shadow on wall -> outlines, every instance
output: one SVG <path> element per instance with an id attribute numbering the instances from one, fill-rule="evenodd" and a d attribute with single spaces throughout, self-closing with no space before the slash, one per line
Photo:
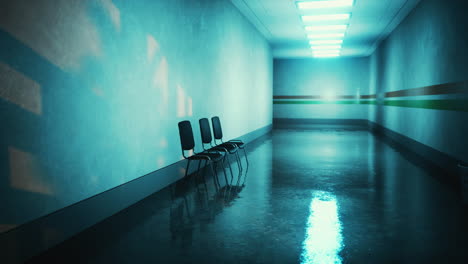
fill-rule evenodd
<path id="1" fill-rule="evenodd" d="M 2 125 L 0 140 L 0 208 L 0 232 L 6 231 L 26 222 L 116 186 L 177 161 L 180 154 L 168 153 L 172 142 L 178 142 L 168 127 L 173 126 L 173 119 L 192 116 L 192 98 L 181 83 L 170 82 L 170 60 L 163 54 L 164 46 L 151 31 L 154 25 L 139 23 L 152 14 L 148 11 L 137 18 L 130 3 L 119 1 L 117 5 L 110 0 L 90 1 L 12 1 L 3 2 L 0 14 L 0 121 Z M 155 3 L 151 8 L 157 8 L 160 3 Z"/>

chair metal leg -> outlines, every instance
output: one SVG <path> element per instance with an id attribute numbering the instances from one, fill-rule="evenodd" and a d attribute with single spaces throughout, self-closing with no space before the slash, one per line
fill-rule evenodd
<path id="1" fill-rule="evenodd" d="M 218 183 L 217 182 L 217 173 L 213 165 L 213 162 L 210 162 L 210 167 L 213 175 L 215 188 L 217 190 L 219 189 L 218 185 L 220 184 Z"/>
<path id="2" fill-rule="evenodd" d="M 231 163 L 229 158 L 227 157 L 229 156 L 227 152 L 225 159 L 226 158 L 229 165 L 230 170 L 231 174 L 231 179 L 230 184 L 232 184 L 233 178 L 234 177 L 233 174 Z"/>
<path id="3" fill-rule="evenodd" d="M 186 177 L 188 174 L 190 164 L 191 160 L 189 159 L 188 158 L 187 166 L 186 166 L 184 178 L 186 178 Z"/>
<path id="4" fill-rule="evenodd" d="M 245 158 L 246 160 L 247 165 L 248 167 L 249 163 L 247 155 L 245 148 L 246 147 L 243 148 Z"/>
<path id="5" fill-rule="evenodd" d="M 238 164 L 239 170 L 241 173 L 243 169 L 241 163 L 240 158 L 238 152 L 239 151 L 235 152 L 236 159 Z"/>
<path id="6" fill-rule="evenodd" d="M 226 158 L 227 160 L 231 174 L 231 181 L 232 183 L 233 173 L 231 163 L 229 158 L 229 154 L 230 153 L 226 152 L 225 160 Z"/>
<path id="7" fill-rule="evenodd" d="M 199 160 L 198 165 L 198 167 L 195 175 L 192 180 L 194 182 L 195 186 L 197 189 L 198 191 L 198 185 L 196 181 L 195 177 L 198 177 L 199 179 L 200 175 L 200 171 L 202 160 Z"/>
<path id="8" fill-rule="evenodd" d="M 203 181 L 205 188 L 206 192 L 208 192 L 208 190 L 206 182 L 206 178 L 204 173 L 202 173 Z M 203 168 L 206 168 L 208 162 L 209 161 L 205 160 L 205 164 L 204 164 Z"/>
<path id="9" fill-rule="evenodd" d="M 246 154 L 245 146 L 243 149 L 246 162 L 247 166 L 246 164 L 246 173 L 245 171 L 246 175 L 249 168 L 249 162 L 247 156 L 247 152 Z"/>
<path id="10" fill-rule="evenodd" d="M 226 171 L 226 167 L 224 161 L 224 157 L 221 161 L 223 169 L 223 172 L 225 177 L 226 185 L 229 185 L 227 176 Z M 226 156 L 228 155 L 227 153 Z"/>

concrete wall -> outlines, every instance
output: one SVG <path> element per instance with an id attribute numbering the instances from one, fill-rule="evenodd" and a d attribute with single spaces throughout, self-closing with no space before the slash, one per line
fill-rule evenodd
<path id="1" fill-rule="evenodd" d="M 468 18 L 466 14 L 467 5 L 466 1 L 456 0 L 451 1 L 437 0 L 426 0 L 421 2 L 381 45 L 372 56 L 370 64 L 370 92 L 378 95 L 378 105 L 370 105 L 369 112 L 369 120 L 435 149 L 456 159 L 468 161 L 468 100 L 468 66 L 466 62 L 468 57 L 468 38 L 466 31 L 468 24 Z"/>
<path id="2" fill-rule="evenodd" d="M 368 58 L 333 58 L 331 59 L 274 59 L 274 80 L 273 84 L 274 102 L 274 118 L 322 119 L 367 119 L 367 105 L 360 105 L 360 95 L 368 95 L 369 81 L 368 70 L 369 72 Z"/>
<path id="3" fill-rule="evenodd" d="M 0 232 L 14 227 L 130 181 L 176 162 L 182 158 L 176 122 L 186 119 L 191 120 L 199 143 L 198 119 L 217 115 L 221 117 L 226 138 L 238 137 L 271 124 L 272 116 L 272 61 L 270 47 L 265 40 L 228 0 L 198 0 L 144 1 L 104 0 L 88 1 L 72 0 L 62 1 L 42 0 L 36 1 L 12 0 L 2 2 L 0 13 L 0 121 L 2 125 L 0 143 Z"/>

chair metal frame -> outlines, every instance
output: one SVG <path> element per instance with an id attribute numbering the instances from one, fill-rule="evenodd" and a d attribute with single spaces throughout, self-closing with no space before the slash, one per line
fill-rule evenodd
<path id="1" fill-rule="evenodd" d="M 211 124 L 212 122 L 214 141 L 215 145 L 220 146 L 224 144 L 235 144 L 238 148 L 243 150 L 245 159 L 246 160 L 247 168 L 247 170 L 249 166 L 249 162 L 245 148 L 245 144 L 243 141 L 239 140 L 230 140 L 226 142 L 223 141 L 223 135 L 222 128 L 220 120 L 218 116 L 215 116 L 211 118 Z M 218 140 L 222 143 L 217 144 L 216 140 Z M 239 161 L 240 163 L 240 156 L 237 154 Z"/>
<path id="2" fill-rule="evenodd" d="M 217 168 L 218 161 L 222 161 L 225 155 L 221 152 L 216 150 L 204 151 L 199 153 L 195 152 L 195 140 L 194 140 L 192 127 L 190 121 L 186 120 L 178 123 L 180 140 L 181 142 L 182 156 L 188 161 L 186 166 L 184 178 L 186 178 L 189 172 L 190 165 L 192 160 L 199 160 L 197 169 L 196 174 L 198 177 L 201 166 L 203 159 L 205 162 L 205 166 L 209 165 L 212 173 L 214 177 L 214 183 L 216 189 L 220 188 L 219 177 L 218 179 Z M 186 155 L 186 151 L 193 151 L 193 156 Z M 227 180 L 227 176 L 225 171 L 224 162 L 223 165 L 223 169 L 226 180 Z M 203 178 L 206 186 L 206 180 L 203 174 Z"/>
<path id="3" fill-rule="evenodd" d="M 224 159 L 227 159 L 227 163 L 229 164 L 229 168 L 231 173 L 231 184 L 232 184 L 234 176 L 232 169 L 231 162 L 229 158 L 229 154 L 236 155 L 236 160 L 239 170 L 239 174 L 242 170 L 241 164 L 237 154 L 238 149 L 237 145 L 233 144 L 226 144 L 219 146 L 213 145 L 213 138 L 211 133 L 211 129 L 209 121 L 206 117 L 199 119 L 200 133 L 201 138 L 202 146 L 205 151 L 210 151 L 212 150 L 221 151 L 225 153 Z M 210 146 L 207 149 L 206 145 Z"/>

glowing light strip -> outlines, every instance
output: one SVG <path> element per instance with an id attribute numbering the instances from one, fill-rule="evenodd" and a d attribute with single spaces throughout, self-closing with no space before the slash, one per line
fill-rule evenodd
<path id="1" fill-rule="evenodd" d="M 318 25 L 316 26 L 307 26 L 304 28 L 308 31 L 335 31 L 339 30 L 344 31 L 347 29 L 348 25 Z"/>
<path id="2" fill-rule="evenodd" d="M 312 46 L 311 49 L 314 50 L 336 50 L 341 49 L 341 45 L 327 45 L 325 46 Z"/>
<path id="3" fill-rule="evenodd" d="M 343 42 L 343 40 L 311 40 L 309 43 L 312 45 L 316 45 L 333 44 L 342 44 Z"/>
<path id="4" fill-rule="evenodd" d="M 337 38 L 342 38 L 346 35 L 343 33 L 329 33 L 327 34 L 308 34 L 308 38 L 311 39 L 320 39 Z"/>
<path id="5" fill-rule="evenodd" d="M 335 14 L 317 15 L 306 15 L 302 16 L 302 20 L 305 22 L 327 21 L 338 20 L 346 20 L 350 18 L 350 14 L 349 13 L 347 14 Z"/>
<path id="6" fill-rule="evenodd" d="M 331 58 L 340 57 L 340 54 L 332 53 L 334 54 L 313 54 L 313 57 L 316 58 Z"/>
<path id="7" fill-rule="evenodd" d="M 329 1 L 321 1 L 301 2 L 297 2 L 297 7 L 300 9 L 314 9 L 327 8 L 344 7 L 348 7 L 353 6 L 354 2 L 354 0 L 331 0 Z"/>

